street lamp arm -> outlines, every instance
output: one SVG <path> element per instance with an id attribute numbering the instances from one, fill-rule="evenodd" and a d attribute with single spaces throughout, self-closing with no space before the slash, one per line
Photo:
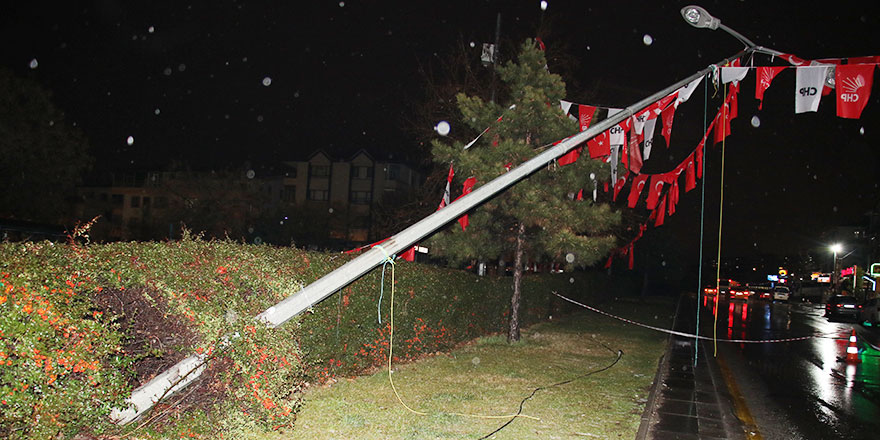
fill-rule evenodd
<path id="1" fill-rule="evenodd" d="M 756 48 L 756 44 L 746 37 L 733 29 L 719 22 L 717 27 L 726 32 L 738 40 L 746 46 L 746 48 L 750 48 L 752 49 Z"/>
<path id="2" fill-rule="evenodd" d="M 689 5 L 682 8 L 680 12 L 684 20 L 693 27 L 713 30 L 720 29 L 732 36 L 745 45 L 747 49 L 757 53 L 762 53 L 773 56 L 780 56 L 787 55 L 782 52 L 772 49 L 757 45 L 751 40 L 735 30 L 728 26 L 723 24 L 719 18 L 713 16 L 702 7 L 695 5 Z M 788 59 L 790 63 L 795 64 L 794 60 Z"/>

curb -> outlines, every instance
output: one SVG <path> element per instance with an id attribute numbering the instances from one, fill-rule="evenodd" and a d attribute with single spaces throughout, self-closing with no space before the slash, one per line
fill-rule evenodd
<path id="1" fill-rule="evenodd" d="M 650 423 L 655 414 L 658 392 L 658 386 L 662 383 L 669 369 L 668 362 L 669 354 L 672 344 L 672 336 L 667 338 L 667 346 L 665 352 L 658 361 L 658 368 L 655 374 L 654 380 L 650 389 L 645 409 L 641 416 L 641 421 L 635 439 L 638 440 L 643 440 L 647 439 L 647 435 L 650 427 Z"/>

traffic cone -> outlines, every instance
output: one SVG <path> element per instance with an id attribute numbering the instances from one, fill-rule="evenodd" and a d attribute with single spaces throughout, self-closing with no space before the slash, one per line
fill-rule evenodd
<path id="1" fill-rule="evenodd" d="M 846 362 L 857 363 L 861 362 L 858 355 L 858 351 L 856 333 L 853 328 L 851 335 L 849 339 L 849 344 L 847 348 Z"/>

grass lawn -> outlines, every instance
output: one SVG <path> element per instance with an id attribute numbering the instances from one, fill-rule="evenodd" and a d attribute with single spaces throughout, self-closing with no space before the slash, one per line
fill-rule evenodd
<path id="1" fill-rule="evenodd" d="M 258 438 L 273 439 L 478 439 L 494 431 L 510 419 L 471 417 L 460 414 L 493 416 L 515 414 L 523 400 L 536 388 L 574 379 L 569 383 L 540 390 L 524 404 L 522 414 L 539 419 L 520 417 L 489 438 L 506 439 L 542 438 L 547 439 L 634 438 L 657 366 L 666 344 L 666 335 L 584 310 L 571 316 L 536 325 L 523 331 L 522 342 L 510 345 L 503 336 L 484 337 L 464 345 L 451 352 L 439 354 L 411 363 L 394 365 L 394 383 L 403 401 L 411 408 L 426 415 L 414 414 L 399 403 L 389 383 L 387 368 L 370 375 L 350 379 L 342 378 L 330 386 L 314 387 L 308 390 L 294 429 Z M 672 301 L 652 299 L 646 302 L 622 299 L 600 307 L 609 312 L 660 327 L 670 327 L 674 305 Z M 610 369 L 597 373 L 617 360 L 617 350 L 623 350 L 622 358 Z"/>

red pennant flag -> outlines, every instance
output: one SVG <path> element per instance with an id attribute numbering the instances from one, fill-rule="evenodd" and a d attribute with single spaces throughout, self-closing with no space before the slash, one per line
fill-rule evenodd
<path id="1" fill-rule="evenodd" d="M 401 255 L 401 258 L 405 260 L 406 261 L 412 262 L 414 261 L 415 253 L 415 246 L 411 247 Z"/>
<path id="2" fill-rule="evenodd" d="M 611 255 L 609 255 L 609 257 L 605 264 L 604 268 L 606 269 L 610 269 L 611 266 L 613 261 L 613 254 Z"/>
<path id="3" fill-rule="evenodd" d="M 568 165 L 577 161 L 582 151 L 583 147 L 577 147 L 562 156 L 557 160 L 559 165 L 562 166 Z"/>
<path id="4" fill-rule="evenodd" d="M 466 179 L 463 185 L 463 192 L 456 200 L 470 193 L 472 190 L 476 182 L 476 177 L 470 177 Z M 467 213 L 458 219 L 463 231 L 467 229 L 466 228 L 469 224 L 469 219 Z"/>
<path id="5" fill-rule="evenodd" d="M 723 141 L 726 137 L 730 135 L 730 122 L 729 103 L 725 102 L 719 110 L 714 121 L 715 122 L 714 143 L 716 144 Z"/>
<path id="6" fill-rule="evenodd" d="M 676 108 L 673 104 L 665 108 L 662 112 L 662 119 L 663 125 L 662 130 L 662 134 L 666 140 L 667 146 L 668 148 L 670 145 L 671 132 L 673 123 L 674 115 Z"/>
<path id="7" fill-rule="evenodd" d="M 610 182 L 607 181 L 603 182 L 604 192 L 607 193 L 608 193 L 609 189 L 609 183 Z"/>
<path id="8" fill-rule="evenodd" d="M 695 163 L 694 152 L 686 160 L 686 176 L 685 191 L 688 192 L 696 187 L 695 167 Z"/>
<path id="9" fill-rule="evenodd" d="M 628 199 L 628 208 L 635 208 L 639 197 L 648 179 L 649 175 L 638 175 L 633 179 L 630 193 Z"/>
<path id="10" fill-rule="evenodd" d="M 735 119 L 738 115 L 738 95 L 740 87 L 738 83 L 734 83 L 729 86 L 728 97 L 730 117 L 728 118 L 731 120 Z"/>
<path id="11" fill-rule="evenodd" d="M 441 209 L 450 203 L 451 193 L 451 183 L 453 179 L 454 174 L 453 166 L 451 162 L 450 167 L 448 174 L 447 181 L 443 196 L 439 205 L 437 209 Z"/>
<path id="12" fill-rule="evenodd" d="M 475 185 L 476 181 L 477 181 L 475 177 L 468 177 L 463 184 L 463 190 L 462 194 L 459 198 L 470 193 Z"/>
<path id="13" fill-rule="evenodd" d="M 771 67 L 757 67 L 757 77 L 756 84 L 755 99 L 759 101 L 759 110 L 762 108 L 764 92 L 768 89 L 777 74 L 787 68 L 783 66 Z"/>
<path id="14" fill-rule="evenodd" d="M 630 132 L 628 152 L 629 162 L 629 169 L 635 173 L 638 174 L 643 165 L 643 161 L 641 152 L 639 148 L 639 138 L 635 131 Z"/>
<path id="15" fill-rule="evenodd" d="M 587 144 L 591 159 L 596 159 L 610 155 L 610 145 L 608 141 L 608 132 L 606 131 L 589 140 Z"/>
<path id="16" fill-rule="evenodd" d="M 665 175 L 656 175 L 651 175 L 649 191 L 647 201 L 646 200 L 647 209 L 652 210 L 656 208 L 661 193 L 665 182 Z"/>
<path id="17" fill-rule="evenodd" d="M 580 189 L 578 193 L 577 192 L 576 200 L 578 201 L 582 201 L 583 199 L 583 189 Z"/>
<path id="18" fill-rule="evenodd" d="M 865 57 L 854 57 L 848 58 L 848 65 L 859 64 L 877 64 L 880 60 L 880 56 L 867 56 Z"/>
<path id="19" fill-rule="evenodd" d="M 807 61 L 800 58 L 790 54 L 780 54 L 779 57 L 787 61 L 791 64 L 795 66 L 799 66 L 805 64 L 806 62 Z"/>
<path id="20" fill-rule="evenodd" d="M 703 157 L 704 151 L 703 153 L 706 138 L 702 138 L 704 139 L 698 144 L 698 146 L 695 151 L 696 176 L 697 179 L 702 178 L 703 170 Z"/>
<path id="21" fill-rule="evenodd" d="M 628 175 L 628 173 L 618 179 L 614 186 L 613 201 L 616 201 L 616 199 L 619 193 L 622 189 L 626 182 Z"/>
<path id="22" fill-rule="evenodd" d="M 852 64 L 850 65 L 841 65 L 836 67 L 835 79 L 837 94 L 837 116 L 844 118 L 858 119 L 866 105 L 870 97 L 872 85 L 874 69 L 875 64 Z"/>
<path id="23" fill-rule="evenodd" d="M 589 128 L 593 117 L 597 107 L 586 105 L 579 105 L 578 112 L 578 118 L 581 132 Z"/>
<path id="24" fill-rule="evenodd" d="M 661 200 L 661 201 L 656 210 L 657 214 L 654 226 L 657 227 L 663 225 L 665 217 L 665 213 L 666 195 Z"/>

